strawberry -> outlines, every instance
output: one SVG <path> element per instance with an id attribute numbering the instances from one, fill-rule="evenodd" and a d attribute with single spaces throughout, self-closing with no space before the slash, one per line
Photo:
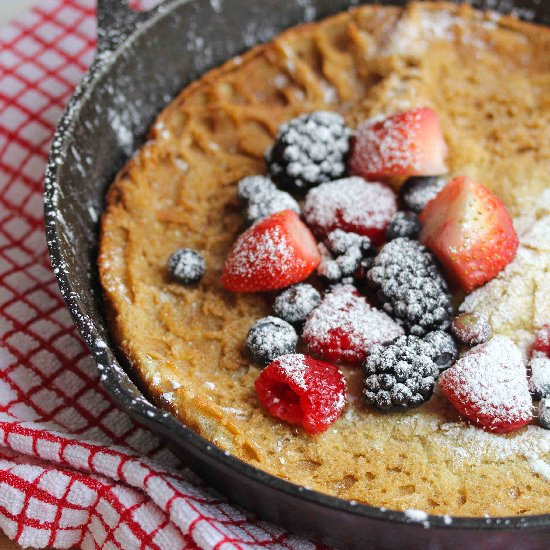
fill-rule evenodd
<path id="1" fill-rule="evenodd" d="M 443 393 L 460 414 L 472 422 L 492 432 L 503 433 L 518 429 L 530 422 L 532 415 L 532 400 L 529 392 L 526 368 L 522 360 L 521 352 L 509 338 L 502 336 L 495 336 L 483 344 L 476 346 L 466 353 L 452 366 L 440 375 L 439 385 Z"/>
<path id="2" fill-rule="evenodd" d="M 342 285 L 333 288 L 331 292 L 326 294 L 320 305 L 312 311 L 305 324 L 302 335 L 310 353 L 332 361 L 342 361 L 350 363 L 359 364 L 364 361 L 371 346 L 386 343 L 403 334 L 403 329 L 398 325 L 385 313 L 369 305 L 364 297 L 359 294 L 353 285 Z"/>
<path id="3" fill-rule="evenodd" d="M 345 404 L 346 383 L 342 373 L 335 366 L 301 354 L 291 354 L 280 357 L 265 368 L 260 374 L 255 383 L 256 390 L 260 404 L 272 415 L 292 424 L 301 425 L 308 433 L 315 434 L 325 431 L 341 414 Z"/>
<path id="4" fill-rule="evenodd" d="M 304 280 L 313 272 L 320 262 L 320 256 L 314 237 L 293 210 L 284 210 L 260 220 L 239 236 L 226 260 L 221 279 L 222 285 L 228 290 L 235 292 L 250 292 L 276 290 Z"/>
<path id="5" fill-rule="evenodd" d="M 468 292 L 492 279 L 514 258 L 518 245 L 518 238 L 507 210 L 498 198 L 483 186 L 466 177 L 458 177 L 447 184 L 435 198 L 430 201 L 419 217 L 423 225 L 419 240 L 433 252 L 442 264 L 451 279 Z"/>
<path id="6" fill-rule="evenodd" d="M 350 177 L 322 184 L 309 191 L 306 197 L 303 209 L 304 218 L 306 222 L 320 239 L 325 238 L 331 231 L 338 229 L 369 237 L 375 246 L 382 244 L 385 239 L 386 229 L 397 210 L 397 200 L 393 191 L 386 185 L 376 182 L 368 182 L 359 177 Z"/>
<path id="7" fill-rule="evenodd" d="M 545 324 L 542 328 L 537 331 L 535 336 L 535 340 L 532 346 L 531 350 L 533 354 L 536 353 L 545 354 L 550 359 L 550 324 Z"/>
<path id="8" fill-rule="evenodd" d="M 421 108 L 399 113 L 382 119 L 378 117 L 365 122 L 358 127 L 353 141 L 349 162 L 350 173 L 372 180 L 394 176 L 435 176 L 445 174 L 447 170 L 445 163 L 447 149 L 437 113 L 429 108 Z"/>

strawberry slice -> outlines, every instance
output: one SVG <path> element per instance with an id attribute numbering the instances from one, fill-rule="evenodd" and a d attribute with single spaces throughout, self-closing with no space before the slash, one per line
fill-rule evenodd
<path id="1" fill-rule="evenodd" d="M 447 149 L 437 113 L 429 108 L 420 108 L 414 110 L 403 112 L 381 119 L 377 117 L 365 122 L 358 127 L 353 142 L 349 162 L 350 173 L 372 180 L 394 176 L 432 176 L 443 175 L 447 171 L 445 161 Z"/>
<path id="2" fill-rule="evenodd" d="M 382 244 L 385 239 L 386 229 L 397 210 L 397 200 L 393 191 L 386 185 L 376 182 L 368 182 L 359 177 L 350 177 L 322 184 L 310 190 L 306 197 L 303 209 L 304 220 L 320 239 L 325 238 L 332 230 L 339 229 L 369 237 L 375 246 Z"/>
<path id="3" fill-rule="evenodd" d="M 441 192 L 425 207 L 420 216 L 423 227 L 419 240 L 432 251 L 443 265 L 450 278 L 468 292 L 494 278 L 514 258 L 518 245 L 518 238 L 507 210 L 498 198 L 483 186 L 466 177 L 458 177 L 447 184 Z"/>
<path id="4" fill-rule="evenodd" d="M 301 354 L 289 354 L 276 359 L 261 372 L 255 383 L 256 390 L 260 404 L 272 415 L 289 423 L 300 425 L 309 433 L 314 434 L 325 431 L 341 414 L 345 404 L 346 381 L 336 366 L 312 358 Z"/>
<path id="5" fill-rule="evenodd" d="M 284 210 L 260 220 L 239 236 L 227 258 L 221 278 L 222 285 L 228 290 L 235 292 L 250 292 L 274 290 L 297 283 L 305 279 L 313 272 L 320 262 L 320 256 L 314 237 L 293 210 Z"/>
<path id="6" fill-rule="evenodd" d="M 364 361 L 371 346 L 390 342 L 404 333 L 403 329 L 398 325 L 385 313 L 369 305 L 364 297 L 360 295 L 354 285 L 342 285 L 333 288 L 331 292 L 325 295 L 320 305 L 312 311 L 305 324 L 302 335 L 310 353 L 332 361 L 341 361 L 355 364 L 359 364 Z"/>
<path id="7" fill-rule="evenodd" d="M 475 347 L 466 353 L 452 366 L 440 375 L 439 384 L 442 391 L 460 414 L 472 422 L 492 432 L 503 433 L 518 429 L 530 422 L 532 415 L 532 401 L 529 391 L 526 368 L 523 362 L 520 350 L 509 338 L 502 336 L 495 336 L 485 343 Z"/>

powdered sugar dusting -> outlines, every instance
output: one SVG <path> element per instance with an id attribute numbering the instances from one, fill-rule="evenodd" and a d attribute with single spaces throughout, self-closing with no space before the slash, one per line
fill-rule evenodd
<path id="1" fill-rule="evenodd" d="M 302 354 L 289 354 L 278 358 L 277 362 L 281 370 L 285 373 L 285 377 L 293 382 L 298 387 L 303 390 L 307 389 L 305 378 L 306 365 Z"/>
<path id="2" fill-rule="evenodd" d="M 497 335 L 485 343 L 477 346 L 462 356 L 454 365 L 440 376 L 440 384 L 447 392 L 451 391 L 454 397 L 461 403 L 467 403 L 470 420 L 476 420 L 490 429 L 495 429 L 502 424 L 511 424 L 531 418 L 532 401 L 528 389 L 527 374 L 520 350 L 509 338 Z"/>
<path id="3" fill-rule="evenodd" d="M 368 182 L 359 177 L 350 177 L 323 184 L 311 190 L 307 195 L 303 210 L 306 221 L 311 226 L 320 234 L 326 234 L 332 230 L 339 228 L 365 235 L 369 233 L 369 229 L 383 230 L 387 225 L 397 210 L 396 198 L 392 190 L 381 183 L 375 182 Z"/>
<path id="4" fill-rule="evenodd" d="M 231 263 L 231 272 L 235 274 L 245 275 L 249 274 L 254 266 L 260 263 L 264 264 L 269 263 L 283 266 L 292 260 L 293 256 L 291 246 L 287 237 L 280 227 L 275 226 L 271 231 L 264 232 L 259 235 L 251 232 L 246 232 L 238 239 L 230 257 Z"/>
<path id="5" fill-rule="evenodd" d="M 342 285 L 335 288 L 325 296 L 321 304 L 311 314 L 305 324 L 302 337 L 311 351 L 322 355 L 330 359 L 340 359 L 344 361 L 357 362 L 363 361 L 371 345 L 388 342 L 403 334 L 403 329 L 398 325 L 386 314 L 369 305 L 363 296 L 359 296 L 354 286 L 350 285 Z"/>

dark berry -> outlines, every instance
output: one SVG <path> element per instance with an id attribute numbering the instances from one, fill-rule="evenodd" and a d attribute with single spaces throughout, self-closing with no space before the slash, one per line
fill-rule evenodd
<path id="1" fill-rule="evenodd" d="M 188 248 L 177 249 L 168 259 L 167 264 L 169 274 L 172 279 L 178 283 L 187 284 L 198 282 L 203 276 L 205 272 L 205 260 L 198 251 Z"/>
<path id="2" fill-rule="evenodd" d="M 487 319 L 483 315 L 473 312 L 471 313 L 464 313 L 457 316 L 453 321 L 451 326 L 451 330 L 453 334 L 460 342 L 469 346 L 474 346 L 486 342 L 491 336 L 491 328 Z"/>
<path id="3" fill-rule="evenodd" d="M 300 208 L 296 200 L 288 193 L 278 190 L 273 190 L 254 196 L 249 202 L 246 211 L 246 218 L 248 223 L 252 223 L 262 218 L 268 217 L 270 215 L 283 210 L 292 210 L 300 215 Z"/>
<path id="4" fill-rule="evenodd" d="M 413 239 L 417 239 L 421 229 L 421 224 L 417 216 L 414 212 L 406 211 L 400 211 L 395 214 L 387 228 L 386 233 L 387 242 L 397 238 L 402 237 Z"/>
<path id="5" fill-rule="evenodd" d="M 276 191 L 277 188 L 273 182 L 267 177 L 259 175 L 252 176 L 249 176 L 244 178 L 239 181 L 237 189 L 237 196 L 242 203 L 245 204 L 256 197 L 265 195 L 270 192 Z"/>
<path id="6" fill-rule="evenodd" d="M 450 367 L 455 362 L 458 357 L 458 347 L 453 337 L 446 332 L 438 330 L 429 333 L 424 337 L 424 341 L 430 345 L 433 351 L 432 358 L 437 367 L 442 371 Z"/>
<path id="7" fill-rule="evenodd" d="M 419 242 L 404 238 L 397 238 L 384 246 L 374 260 L 373 266 L 368 273 L 368 281 L 377 291 L 377 296 L 384 310 L 411 334 L 421 337 L 434 330 L 447 330 L 451 324 L 450 317 L 453 312 L 452 301 L 445 281 L 431 253 Z"/>
<path id="8" fill-rule="evenodd" d="M 352 232 L 347 232 L 340 229 L 336 229 L 328 234 L 324 245 L 320 245 L 321 255 L 322 259 L 317 271 L 319 276 L 328 282 L 333 284 L 339 282 L 348 283 L 352 283 L 354 278 L 361 279 L 371 263 L 374 252 L 374 248 L 369 238 Z"/>
<path id="9" fill-rule="evenodd" d="M 320 292 L 310 285 L 305 283 L 301 283 L 293 286 L 285 290 L 275 299 L 273 307 L 274 315 L 278 316 L 290 324 L 300 326 L 305 322 L 308 315 L 318 306 L 321 301 L 321 296 Z"/>
<path id="10" fill-rule="evenodd" d="M 257 321 L 249 330 L 246 342 L 249 353 L 251 358 L 258 363 L 266 365 L 282 355 L 293 353 L 296 349 L 298 337 L 294 327 L 282 319 L 272 316 L 268 316 Z"/>
<path id="11" fill-rule="evenodd" d="M 315 434 L 325 431 L 341 414 L 345 406 L 346 384 L 344 377 L 337 367 L 301 354 L 291 354 L 282 356 L 267 366 L 260 374 L 255 384 L 259 402 L 271 415 L 292 424 L 301 426 L 309 433 Z"/>
<path id="12" fill-rule="evenodd" d="M 429 344 L 414 336 L 400 336 L 391 343 L 384 345 L 376 345 L 369 350 L 363 369 L 364 373 L 364 397 L 367 404 L 376 408 L 384 410 L 393 409 L 403 410 L 416 407 L 429 400 L 432 394 L 438 373 L 438 369 L 432 359 L 432 351 Z"/>
<path id="13" fill-rule="evenodd" d="M 543 398 L 550 397 L 550 359 L 541 353 L 540 356 L 533 357 L 529 362 L 528 366 L 530 370 L 529 389 L 535 400 L 539 400 Z"/>
<path id="14" fill-rule="evenodd" d="M 401 188 L 399 193 L 400 199 L 404 207 L 409 210 L 416 213 L 420 213 L 425 207 L 439 192 L 446 184 L 445 180 L 439 177 L 412 177 L 405 182 Z"/>
<path id="15" fill-rule="evenodd" d="M 304 192 L 317 185 L 340 178 L 345 174 L 345 163 L 349 148 L 350 129 L 346 126 L 343 118 L 337 113 L 319 111 L 305 114 L 293 119 L 280 127 L 275 143 L 265 156 L 273 180 L 278 186 L 297 191 Z"/>
<path id="16" fill-rule="evenodd" d="M 335 229 L 328 234 L 325 243 L 333 255 L 337 256 L 345 254 L 350 248 L 362 248 L 364 242 L 369 250 L 372 245 L 369 238 L 353 232 L 347 232 L 341 229 Z"/>
<path id="17" fill-rule="evenodd" d="M 545 429 L 550 430 L 550 396 L 549 398 L 545 398 L 540 401 L 538 408 L 538 413 L 539 423 L 541 427 Z"/>

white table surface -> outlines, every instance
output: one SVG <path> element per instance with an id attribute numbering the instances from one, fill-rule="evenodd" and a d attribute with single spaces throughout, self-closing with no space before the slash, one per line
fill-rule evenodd
<path id="1" fill-rule="evenodd" d="M 0 25 L 5 23 L 18 14 L 26 10 L 38 0 L 0 0 Z"/>

